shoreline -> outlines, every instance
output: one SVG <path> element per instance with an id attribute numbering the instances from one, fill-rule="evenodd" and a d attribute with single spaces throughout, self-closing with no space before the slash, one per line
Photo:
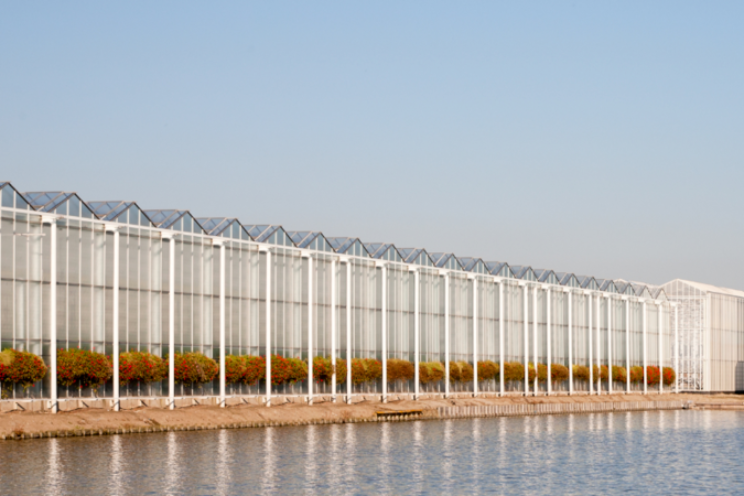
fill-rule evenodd
<path id="1" fill-rule="evenodd" d="M 733 394 L 702 396 L 688 393 L 674 394 L 649 395 L 635 394 L 619 394 L 595 396 L 555 396 L 484 398 L 422 399 L 416 401 L 409 399 L 383 402 L 370 399 L 350 404 L 329 401 L 317 402 L 312 405 L 290 402 L 268 407 L 250 404 L 241 404 L 224 408 L 202 405 L 172 410 L 159 408 L 143 407 L 116 412 L 111 410 L 88 408 L 56 413 L 14 411 L 0 414 L 0 440 L 15 440 L 63 437 L 96 436 L 122 434 L 269 427 L 421 420 L 444 420 L 448 419 L 557 414 L 693 409 L 736 410 L 744 411 L 744 398 Z"/>

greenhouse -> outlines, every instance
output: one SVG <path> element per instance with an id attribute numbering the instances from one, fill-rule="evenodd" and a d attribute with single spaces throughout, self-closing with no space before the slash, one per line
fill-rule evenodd
<path id="1" fill-rule="evenodd" d="M 680 387 L 691 391 L 720 392 L 744 392 L 744 292 L 701 283 L 677 279 L 662 285 L 663 290 L 678 304 L 679 332 L 679 366 L 678 370 Z"/>
<path id="2" fill-rule="evenodd" d="M 179 397 L 214 398 L 222 405 L 234 398 L 257 398 L 270 405 L 273 396 L 294 397 L 309 401 L 351 401 L 360 397 L 423 397 L 617 393 L 677 391 L 680 386 L 673 375 L 679 368 L 672 353 L 677 334 L 676 304 L 668 299 L 668 289 L 491 261 L 344 237 L 328 237 L 318 231 L 286 231 L 282 226 L 251 224 L 229 217 L 198 217 L 186 210 L 147 210 L 130 201 L 85 201 L 73 192 L 20 193 L 11 183 L 0 183 L 2 193 L 0 318 L 2 349 L 41 357 L 46 373 L 21 385 L 1 375 L 3 398 L 17 402 L 32 398 L 47 400 L 53 411 L 62 400 L 103 397 L 117 407 L 124 398 L 164 398 L 172 408 Z M 90 380 L 74 373 L 82 364 L 90 368 Z"/>

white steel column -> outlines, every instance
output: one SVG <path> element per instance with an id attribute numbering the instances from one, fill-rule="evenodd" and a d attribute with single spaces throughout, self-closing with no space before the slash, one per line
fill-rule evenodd
<path id="1" fill-rule="evenodd" d="M 630 374 L 631 367 L 630 354 L 630 301 L 626 296 L 625 301 L 625 312 L 626 316 L 625 321 L 626 350 L 626 394 L 629 394 L 631 389 Z"/>
<path id="2" fill-rule="evenodd" d="M 120 352 L 119 345 L 120 341 L 119 332 L 119 289 L 120 285 L 119 262 L 119 232 L 117 226 L 106 226 L 106 230 L 113 233 L 113 262 L 112 301 L 112 332 L 113 348 L 112 352 L 113 370 L 113 407 L 114 411 L 120 411 Z"/>
<path id="3" fill-rule="evenodd" d="M 572 292 L 568 290 L 568 356 L 569 382 L 569 395 L 572 395 L 574 390 L 573 377 L 573 340 L 572 336 L 573 332 L 572 311 Z"/>
<path id="4" fill-rule="evenodd" d="M 420 274 L 419 270 L 414 270 L 414 342 L 414 399 L 418 401 L 420 392 L 420 372 L 419 368 L 420 358 Z"/>
<path id="5" fill-rule="evenodd" d="M 600 330 L 601 314 L 600 310 L 601 306 L 601 300 L 602 298 L 600 294 L 598 294 L 596 300 L 596 353 L 596 361 L 598 369 L 597 384 L 597 395 L 600 395 L 602 387 L 601 380 L 601 337 Z"/>
<path id="6" fill-rule="evenodd" d="M 647 387 L 647 311 L 646 302 L 644 299 L 643 304 L 643 327 L 642 331 L 643 365 L 643 394 L 648 394 Z"/>
<path id="7" fill-rule="evenodd" d="M 445 344 L 445 397 L 448 398 L 450 394 L 450 279 L 449 272 L 444 272 L 444 289 L 445 297 L 444 320 Z"/>
<path id="8" fill-rule="evenodd" d="M 522 285 L 523 289 L 523 309 L 524 321 L 523 325 L 524 329 L 524 348 L 523 352 L 524 358 L 524 385 L 525 389 L 524 393 L 527 397 L 529 393 L 528 362 L 529 364 L 529 342 L 528 338 L 529 332 L 529 303 L 528 289 L 527 285 L 523 283 Z"/>
<path id="9" fill-rule="evenodd" d="M 546 290 L 547 308 L 547 315 L 546 319 L 547 327 L 547 393 L 549 396 L 552 392 L 551 362 L 552 358 L 551 327 L 551 290 L 549 286 Z"/>
<path id="10" fill-rule="evenodd" d="M 478 303 L 477 292 L 478 290 L 477 277 L 473 276 L 472 278 L 473 282 L 473 358 L 474 363 L 473 365 L 474 377 L 473 394 L 476 398 L 478 394 L 478 326 Z"/>
<path id="11" fill-rule="evenodd" d="M 537 295 L 538 288 L 536 284 L 533 288 L 533 358 L 534 362 L 533 363 L 535 370 L 535 377 L 533 383 L 533 388 L 534 396 L 537 396 L 539 387 L 538 374 L 538 342 L 537 338 L 538 334 L 537 330 L 538 328 Z"/>
<path id="12" fill-rule="evenodd" d="M 312 256 L 308 254 L 307 256 L 308 262 L 308 404 L 313 405 L 313 366 L 314 348 L 313 341 L 314 335 L 313 316 L 314 297 L 313 293 L 314 273 L 314 269 Z"/>
<path id="13" fill-rule="evenodd" d="M 613 337 L 612 330 L 613 332 L 612 319 L 612 309 L 614 302 L 611 295 L 607 295 L 607 325 L 608 347 L 608 394 L 613 394 L 613 373 L 612 369 L 613 363 L 613 355 L 612 357 L 613 349 L 612 345 L 613 343 Z"/>
<path id="14" fill-rule="evenodd" d="M 220 407 L 226 407 L 226 389 L 225 350 L 226 346 L 225 328 L 226 321 L 225 316 L 225 280 L 226 276 L 225 267 L 225 244 L 219 243 L 220 259 L 220 275 L 219 298 L 219 368 Z"/>
<path id="15" fill-rule="evenodd" d="M 271 407 L 271 391 L 272 387 L 271 382 L 271 310 L 272 288 L 272 252 L 267 250 L 266 253 L 266 313 L 265 326 L 266 354 L 266 374 L 265 403 L 267 407 Z"/>
<path id="16" fill-rule="evenodd" d="M 162 237 L 169 240 L 169 248 L 170 252 L 169 257 L 169 407 L 172 411 L 175 407 L 175 237 L 170 232 L 168 237 Z"/>
<path id="17" fill-rule="evenodd" d="M 331 262 L 331 362 L 333 372 L 331 382 L 332 403 L 336 403 L 337 386 L 336 367 L 336 345 L 337 323 L 336 309 L 337 305 L 336 296 L 336 260 L 334 257 Z"/>
<path id="18" fill-rule="evenodd" d="M 381 290 L 381 321 L 382 343 L 381 361 L 382 363 L 382 402 L 386 404 L 388 391 L 387 386 L 387 303 L 387 268 L 385 264 L 381 264 L 382 287 Z"/>
<path id="19" fill-rule="evenodd" d="M 662 305 L 658 302 L 656 303 L 657 311 L 657 319 L 658 351 L 658 364 L 660 376 L 659 389 L 659 394 L 663 394 L 663 356 L 662 345 L 663 341 L 662 336 Z"/>
<path id="20" fill-rule="evenodd" d="M 679 393 L 679 356 L 680 352 L 679 343 L 679 324 L 678 307 L 678 303 L 674 302 L 675 320 L 675 337 L 674 341 L 675 343 L 674 366 L 676 376 L 675 381 L 675 393 Z"/>
<path id="21" fill-rule="evenodd" d="M 503 302 L 504 294 L 503 289 L 504 281 L 502 278 L 499 283 L 499 382 L 500 380 L 499 389 L 499 396 L 503 396 L 505 391 L 504 370 L 504 306 Z"/>
<path id="22" fill-rule="evenodd" d="M 350 259 L 346 259 L 346 264 L 346 338 L 347 348 L 346 352 L 347 360 L 347 390 L 346 401 L 349 405 L 352 401 L 352 354 L 351 331 L 352 315 L 351 288 L 352 276 L 351 278 L 352 265 Z"/>
<path id="23" fill-rule="evenodd" d="M 589 395 L 593 394 L 594 387 L 593 382 L 593 365 L 594 367 L 593 358 L 593 341 L 592 337 L 593 329 L 593 321 L 592 323 L 593 315 L 592 311 L 593 303 L 593 295 L 590 293 L 586 294 L 588 297 L 588 337 L 589 359 Z"/>
<path id="24" fill-rule="evenodd" d="M 51 413 L 58 413 L 57 358 L 57 297 L 56 293 L 57 289 L 57 231 L 56 218 L 52 216 L 43 216 L 42 221 L 50 225 L 50 273 L 49 314 L 50 358 L 50 364 L 49 368 L 50 378 L 50 393 Z"/>

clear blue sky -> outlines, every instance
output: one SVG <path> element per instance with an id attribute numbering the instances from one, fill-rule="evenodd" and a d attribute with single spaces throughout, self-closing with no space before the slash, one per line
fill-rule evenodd
<path id="1" fill-rule="evenodd" d="M 414 2 L 14 2 L 0 2 L 0 179 L 10 180 L 23 191 L 75 190 L 86 200 L 136 199 L 144 208 L 183 208 L 199 216 L 236 216 L 246 223 L 278 223 L 290 230 L 320 230 L 330 236 L 349 236 L 536 267 L 657 283 L 680 277 L 744 289 L 744 194 L 744 2 Z"/>

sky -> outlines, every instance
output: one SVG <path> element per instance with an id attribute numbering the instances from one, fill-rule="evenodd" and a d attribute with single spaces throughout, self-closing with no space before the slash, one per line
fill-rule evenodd
<path id="1" fill-rule="evenodd" d="M 0 2 L 0 180 L 9 180 L 21 191 L 75 191 L 85 200 L 135 200 L 144 208 L 186 208 L 196 216 L 235 216 L 246 224 L 281 224 L 288 230 L 318 230 L 329 236 L 353 236 L 368 242 L 382 242 L 566 272 L 660 284 L 679 277 L 744 290 L 744 193 L 744 2 L 629 1 L 411 2 L 185 2 Z"/>

